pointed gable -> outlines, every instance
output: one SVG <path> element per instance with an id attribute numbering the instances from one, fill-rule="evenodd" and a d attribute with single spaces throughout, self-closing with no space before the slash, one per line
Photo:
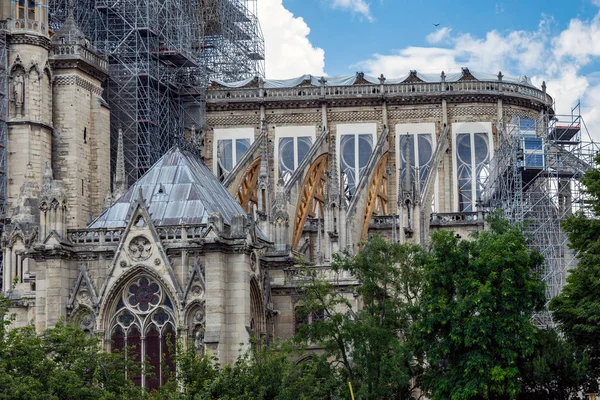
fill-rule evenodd
<path id="1" fill-rule="evenodd" d="M 140 190 L 154 225 L 206 224 L 209 215 L 216 212 L 221 214 L 225 223 L 230 224 L 232 216 L 236 214 L 245 214 L 239 203 L 235 200 L 204 163 L 191 153 L 175 147 L 170 150 L 160 159 L 110 207 L 103 212 L 97 219 L 90 224 L 90 228 L 113 228 L 126 226 L 137 199 Z"/>

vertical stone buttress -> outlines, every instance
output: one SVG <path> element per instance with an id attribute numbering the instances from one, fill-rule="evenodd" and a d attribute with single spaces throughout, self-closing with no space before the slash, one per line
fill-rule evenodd
<path id="1" fill-rule="evenodd" d="M 7 183 L 8 211 L 14 208 L 22 186 L 28 163 L 39 186 L 45 164 L 51 160 L 52 145 L 51 141 L 53 128 L 51 111 L 52 105 L 52 92 L 51 85 L 52 75 L 48 61 L 50 46 L 47 23 L 48 19 L 47 0 L 39 0 L 34 3 L 27 2 L 23 5 L 16 1 L 10 2 L 3 2 L 1 19 L 7 19 L 8 27 L 9 109 L 7 149 L 7 174 L 9 178 Z"/>
<path id="2" fill-rule="evenodd" d="M 85 226 L 102 211 L 106 194 L 110 187 L 110 150 L 109 110 L 101 96 L 102 92 L 101 84 L 107 75 L 107 60 L 97 55 L 87 39 L 78 27 L 70 11 L 67 20 L 52 38 L 51 61 L 55 75 L 53 89 L 54 102 L 53 117 L 55 132 L 53 139 L 53 167 L 55 178 L 63 181 L 68 201 L 67 228 L 73 228 Z"/>

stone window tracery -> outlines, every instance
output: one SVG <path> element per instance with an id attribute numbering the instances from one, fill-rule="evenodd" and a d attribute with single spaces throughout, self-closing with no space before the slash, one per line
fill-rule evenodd
<path id="1" fill-rule="evenodd" d="M 291 176 L 309 152 L 315 139 L 315 126 L 294 126 L 290 127 L 276 127 L 276 133 L 275 150 L 277 166 L 277 174 L 276 178 L 282 177 L 284 182 L 288 182 Z"/>
<path id="2" fill-rule="evenodd" d="M 215 161 L 213 167 L 216 174 L 222 181 L 233 169 L 250 147 L 254 139 L 254 128 L 236 128 L 234 129 L 214 129 L 214 150 L 216 157 L 214 157 Z"/>
<path id="3" fill-rule="evenodd" d="M 492 154 L 493 147 L 491 141 L 491 124 L 487 123 L 465 123 L 463 124 L 453 124 L 455 153 L 454 155 L 456 187 L 457 187 L 457 206 L 459 212 L 472 212 L 477 211 L 477 202 L 481 197 L 489 171 L 489 164 Z"/>
<path id="4" fill-rule="evenodd" d="M 131 281 L 122 289 L 119 300 L 115 308 L 110 327 L 111 351 L 125 350 L 126 356 L 150 367 L 139 376 L 132 377 L 135 383 L 149 389 L 156 389 L 164 383 L 168 377 L 168 372 L 174 372 L 173 355 L 175 348 L 175 328 L 176 324 L 172 302 L 159 283 L 151 277 L 143 275 Z"/>

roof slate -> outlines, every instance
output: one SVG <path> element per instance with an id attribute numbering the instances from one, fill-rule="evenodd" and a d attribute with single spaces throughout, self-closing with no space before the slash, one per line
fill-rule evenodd
<path id="1" fill-rule="evenodd" d="M 160 159 L 110 207 L 88 226 L 92 228 L 108 228 L 125 227 L 138 197 L 138 192 L 141 188 L 143 199 L 155 225 L 203 224 L 207 222 L 208 216 L 216 211 L 222 215 L 224 223 L 230 224 L 232 216 L 236 214 L 246 214 L 242 208 L 205 164 L 191 153 L 175 147 L 170 150 Z"/>

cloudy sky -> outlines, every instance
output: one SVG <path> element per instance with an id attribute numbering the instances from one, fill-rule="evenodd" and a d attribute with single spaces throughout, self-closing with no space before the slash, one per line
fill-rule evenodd
<path id="1" fill-rule="evenodd" d="M 600 0 L 510 0 L 456 1 L 430 0 L 258 0 L 258 11 L 266 46 L 266 78 L 289 78 L 307 73 L 317 75 L 338 75 L 351 74 L 357 71 L 389 77 L 401 76 L 412 70 L 429 73 L 452 72 L 466 66 L 477 71 L 495 73 L 501 70 L 505 75 L 528 75 L 538 87 L 545 80 L 549 93 L 555 98 L 557 112 L 566 114 L 580 100 L 585 121 L 596 138 L 600 140 Z"/>

